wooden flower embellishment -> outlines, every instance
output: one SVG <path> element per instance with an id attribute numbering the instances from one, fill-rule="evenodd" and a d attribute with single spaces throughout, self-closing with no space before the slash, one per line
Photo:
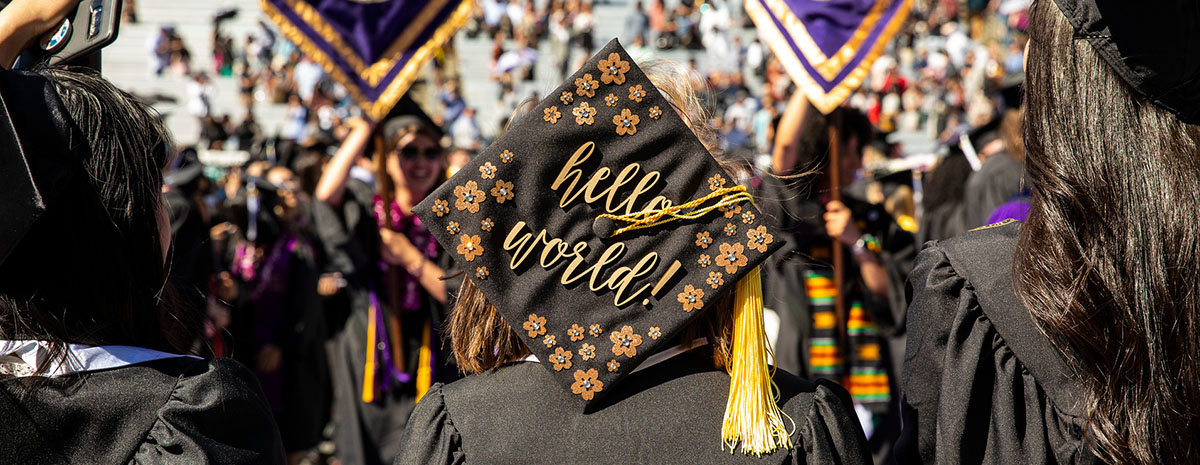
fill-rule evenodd
<path id="1" fill-rule="evenodd" d="M 485 164 L 479 167 L 479 170 L 483 179 L 492 179 L 496 176 L 497 169 L 494 165 L 487 161 Z"/>
<path id="2" fill-rule="evenodd" d="M 724 268 L 727 273 L 732 274 L 736 273 L 739 268 L 747 264 L 748 260 L 744 253 L 744 246 L 740 243 L 723 243 L 719 245 L 720 253 L 716 258 L 716 264 Z"/>
<path id="3" fill-rule="evenodd" d="M 709 178 L 708 182 L 711 190 L 715 191 L 723 188 L 727 181 L 719 174 L 715 174 Z"/>
<path id="4" fill-rule="evenodd" d="M 635 85 L 629 88 L 629 98 L 636 102 L 641 103 L 643 98 L 647 95 L 641 84 Z"/>
<path id="5" fill-rule="evenodd" d="M 512 182 L 508 182 L 501 180 L 497 180 L 495 186 L 491 190 L 491 195 L 495 197 L 498 204 L 503 204 L 505 201 L 514 199 L 514 194 L 513 189 L 514 185 Z"/>
<path id="6" fill-rule="evenodd" d="M 625 325 L 621 330 L 610 333 L 609 339 L 613 343 L 612 354 L 619 356 L 623 355 L 631 358 L 637 356 L 637 348 L 642 342 L 642 336 L 634 332 L 631 326 Z"/>
<path id="7" fill-rule="evenodd" d="M 523 323 L 523 328 L 531 339 L 546 333 L 546 327 L 545 329 L 546 317 L 540 317 L 535 314 L 530 314 L 527 321 Z"/>
<path id="8" fill-rule="evenodd" d="M 659 327 L 650 327 L 648 331 L 647 336 L 656 341 L 661 336 L 661 332 Z"/>
<path id="9" fill-rule="evenodd" d="M 490 274 L 487 267 L 478 267 L 476 270 L 476 277 L 482 280 L 486 280 Z"/>
<path id="10" fill-rule="evenodd" d="M 612 107 L 617 105 L 616 104 L 618 103 L 618 99 L 615 95 L 610 93 L 604 99 L 606 106 Z"/>
<path id="11" fill-rule="evenodd" d="M 441 217 L 448 213 L 449 213 L 448 202 L 449 201 L 437 199 L 439 200 L 435 200 L 432 210 L 436 215 L 436 216 Z"/>
<path id="12" fill-rule="evenodd" d="M 586 361 L 591 359 L 595 357 L 595 346 L 591 344 L 584 343 L 578 351 L 578 352 L 582 359 Z"/>
<path id="13" fill-rule="evenodd" d="M 563 91 L 560 97 L 560 101 L 565 105 L 569 105 L 572 103 L 574 98 L 572 93 L 569 91 Z"/>
<path id="14" fill-rule="evenodd" d="M 568 334 L 571 341 L 578 341 L 584 339 L 585 335 L 585 328 L 582 327 L 574 323 L 568 331 Z"/>
<path id="15" fill-rule="evenodd" d="M 575 80 L 576 90 L 576 94 L 580 96 L 584 96 L 591 98 L 595 96 L 595 92 L 599 87 L 600 83 L 594 79 L 590 73 L 585 73 L 583 76 Z"/>
<path id="16" fill-rule="evenodd" d="M 660 118 L 662 114 L 662 112 L 659 106 L 655 105 L 650 108 L 648 113 L 650 118 L 656 120 Z"/>
<path id="17" fill-rule="evenodd" d="M 761 225 L 746 232 L 748 238 L 747 247 L 764 254 L 767 250 L 769 245 L 773 243 L 773 235 L 767 232 L 766 226 Z"/>
<path id="18" fill-rule="evenodd" d="M 724 285 L 723 274 L 719 272 L 709 272 L 709 276 L 705 283 L 709 284 L 713 289 L 717 289 L 719 286 Z"/>
<path id="19" fill-rule="evenodd" d="M 462 185 L 455 187 L 453 192 L 456 197 L 455 206 L 458 210 L 466 210 L 472 213 L 478 213 L 480 203 L 484 200 L 485 196 L 484 192 L 479 189 L 475 181 L 471 180 Z"/>
<path id="20" fill-rule="evenodd" d="M 703 269 L 713 264 L 712 258 L 709 255 L 705 254 L 701 254 L 698 259 L 697 262 Z"/>
<path id="21" fill-rule="evenodd" d="M 600 392 L 604 386 L 603 382 L 598 379 L 598 372 L 594 369 L 588 369 L 587 371 L 581 370 L 577 370 L 574 374 L 575 382 L 570 386 L 573 393 L 579 395 L 585 400 L 593 400 L 595 393 Z"/>
<path id="22" fill-rule="evenodd" d="M 493 220 L 489 217 L 481 221 L 481 230 L 486 232 L 490 232 L 494 226 Z"/>
<path id="23" fill-rule="evenodd" d="M 552 335 L 546 335 L 543 339 L 543 343 L 548 347 L 552 347 L 556 345 L 557 341 L 556 336 Z"/>
<path id="24" fill-rule="evenodd" d="M 620 362 L 615 359 L 613 359 L 606 363 L 606 366 L 609 372 L 617 372 L 621 366 Z"/>
<path id="25" fill-rule="evenodd" d="M 464 257 L 465 261 L 472 261 L 478 256 L 483 254 L 484 248 L 478 235 L 469 235 L 465 234 L 460 237 L 460 243 L 457 247 L 457 252 Z"/>
<path id="26" fill-rule="evenodd" d="M 594 122 L 594 118 L 597 113 L 595 107 L 591 107 L 587 102 L 581 102 L 579 106 L 575 107 L 571 112 L 575 116 L 577 125 L 592 125 Z"/>
<path id="27" fill-rule="evenodd" d="M 599 337 L 604 332 L 599 324 L 592 324 L 589 328 L 589 333 L 594 337 Z"/>
<path id="28" fill-rule="evenodd" d="M 565 369 L 569 369 L 573 366 L 571 360 L 573 356 L 572 352 L 559 347 L 555 349 L 555 353 L 549 357 L 555 371 L 561 371 Z"/>
<path id="29" fill-rule="evenodd" d="M 683 310 L 689 313 L 694 310 L 701 309 L 703 304 L 704 291 L 691 285 L 686 285 L 683 292 L 682 292 L 677 295 L 677 300 L 683 304 Z"/>
<path id="30" fill-rule="evenodd" d="M 561 118 L 562 114 L 558 110 L 556 106 L 551 106 L 551 107 L 544 109 L 544 120 L 552 124 L 556 124 L 557 121 Z"/>
<path id="31" fill-rule="evenodd" d="M 514 154 L 508 150 L 504 150 L 500 156 L 501 161 L 506 164 L 510 163 L 514 158 Z"/>
<path id="32" fill-rule="evenodd" d="M 452 235 L 457 234 L 460 230 L 460 225 L 456 222 L 452 221 L 448 223 L 446 228 L 448 232 Z"/>
<path id="33" fill-rule="evenodd" d="M 619 53 L 610 53 L 607 59 L 601 59 L 598 63 L 598 67 L 602 73 L 601 76 L 601 81 L 606 84 L 615 84 L 620 85 L 624 83 L 626 79 L 625 75 L 630 69 L 630 65 L 628 61 L 621 60 Z"/>
<path id="34" fill-rule="evenodd" d="M 638 115 L 634 114 L 628 109 L 623 109 L 620 114 L 613 116 L 613 122 L 616 126 L 616 133 L 619 135 L 634 135 L 637 131 L 637 124 L 641 121 Z"/>
<path id="35" fill-rule="evenodd" d="M 724 213 L 725 218 L 731 218 L 736 215 L 740 214 L 742 210 L 742 206 L 734 204 L 736 205 L 718 207 L 718 210 Z"/>
<path id="36" fill-rule="evenodd" d="M 737 226 L 733 223 L 727 223 L 726 227 L 724 229 L 725 234 L 728 236 L 733 236 L 737 234 Z"/>
<path id="37" fill-rule="evenodd" d="M 710 233 L 706 231 L 698 233 L 697 232 L 695 244 L 703 249 L 707 249 L 713 242 Z"/>

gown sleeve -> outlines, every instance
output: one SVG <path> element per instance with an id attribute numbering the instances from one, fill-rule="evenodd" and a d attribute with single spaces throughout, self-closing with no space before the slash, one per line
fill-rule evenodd
<path id="1" fill-rule="evenodd" d="M 278 429 L 256 380 L 249 370 L 228 358 L 198 362 L 191 370 L 180 377 L 167 402 L 157 410 L 157 418 L 130 463 L 145 464 L 193 463 L 198 464 L 285 464 L 284 452 Z"/>
<path id="2" fill-rule="evenodd" d="M 797 463 L 806 464 L 871 465 L 873 461 L 863 430 L 856 415 L 849 395 L 843 388 L 827 380 L 818 380 L 810 409 L 804 419 L 796 419 L 801 439 L 795 446 L 798 454 Z"/>
<path id="3" fill-rule="evenodd" d="M 896 446 L 898 462 L 902 464 L 950 463 L 963 464 L 996 463 L 1093 463 L 1094 458 L 1082 445 L 1080 437 L 1083 422 L 1070 405 L 1055 403 L 1044 386 L 1017 356 L 981 306 L 975 287 L 956 270 L 943 248 L 934 243 L 919 254 L 910 282 L 911 303 L 908 315 L 908 338 L 903 372 L 902 431 Z M 1026 356 L 1055 358 L 1059 355 L 1038 350 Z M 1021 308 L 990 308 L 988 312 L 1027 312 Z M 1008 318 L 1009 314 L 993 316 Z"/>
<path id="4" fill-rule="evenodd" d="M 400 451 L 394 462 L 395 465 L 417 464 L 442 465 L 460 465 L 466 463 L 466 456 L 462 449 L 461 437 L 452 420 L 446 407 L 442 390 L 443 384 L 437 383 L 432 386 L 415 407 L 410 417 L 401 440 Z"/>

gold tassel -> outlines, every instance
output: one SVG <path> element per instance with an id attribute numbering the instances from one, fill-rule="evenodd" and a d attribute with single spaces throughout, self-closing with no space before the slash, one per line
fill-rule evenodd
<path id="1" fill-rule="evenodd" d="M 738 282 L 735 297 L 735 316 L 731 346 L 731 357 L 728 368 L 731 379 L 730 392 L 722 429 L 723 446 L 729 446 L 731 454 L 740 441 L 743 454 L 759 456 L 769 454 L 782 447 L 791 449 L 792 445 L 789 433 L 784 425 L 785 414 L 778 408 L 779 391 L 772 378 L 773 370 L 768 368 L 768 358 L 770 354 L 764 327 L 763 305 L 760 269 L 756 267 Z"/>

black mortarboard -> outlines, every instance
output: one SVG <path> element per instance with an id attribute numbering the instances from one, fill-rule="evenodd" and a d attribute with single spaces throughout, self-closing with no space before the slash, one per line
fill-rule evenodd
<path id="1" fill-rule="evenodd" d="M 741 312 L 749 324 L 758 324 L 754 337 L 734 337 L 732 365 L 762 366 L 754 375 L 734 371 L 724 440 L 743 443 L 743 450 L 760 453 L 776 447 L 749 447 L 747 443 L 764 444 L 759 433 L 787 437 L 786 430 L 767 426 L 771 412 L 754 409 L 775 407 L 768 386 L 750 394 L 749 383 L 770 383 L 761 333 L 761 294 L 753 296 L 750 288 L 758 289 L 758 265 L 783 243 L 734 176 L 725 171 L 615 39 L 534 108 L 514 121 L 507 132 L 413 209 L 544 365 L 584 410 L 599 401 L 650 355 L 671 344 L 679 332 L 736 287 L 735 305 L 757 303 L 759 313 Z M 755 344 L 763 359 L 740 364 L 739 347 Z"/>
<path id="2" fill-rule="evenodd" d="M 12 71 L 3 73 L 0 84 L 6 92 L 0 93 L 0 265 L 4 262 L 22 241 L 38 219 L 46 215 L 49 209 L 63 209 L 103 211 L 95 195 L 83 196 L 79 187 L 86 178 L 80 156 L 87 147 L 69 119 L 49 81 L 36 73 Z"/>
<path id="3" fill-rule="evenodd" d="M 1195 52 L 1200 49 L 1200 6 L 1193 0 L 1054 0 L 1072 25 L 1077 37 L 1087 41 L 1121 78 L 1150 100 L 1174 113 L 1189 124 L 1200 124 L 1200 55 Z"/>

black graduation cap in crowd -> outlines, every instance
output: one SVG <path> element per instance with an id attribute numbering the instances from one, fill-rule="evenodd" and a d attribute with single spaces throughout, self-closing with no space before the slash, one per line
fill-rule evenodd
<path id="1" fill-rule="evenodd" d="M 615 39 L 556 90 L 511 124 L 511 128 L 413 210 L 539 359 L 584 410 L 601 399 L 650 355 L 671 344 L 679 331 L 715 305 L 718 297 L 737 288 L 735 301 L 756 301 L 743 295 L 743 284 L 758 286 L 757 266 L 784 243 L 733 175 L 724 170 Z M 763 356 L 761 377 L 748 379 L 735 374 L 731 390 L 740 394 L 737 383 L 770 382 Z M 734 358 L 740 344 L 754 341 L 734 341 Z M 742 436 L 744 450 L 750 438 Z"/>
<path id="2" fill-rule="evenodd" d="M 1150 100 L 1174 113 L 1189 124 L 1200 124 L 1200 55 L 1195 52 L 1200 49 L 1200 9 L 1192 0 L 1054 0 L 1072 25 L 1078 38 L 1088 41 L 1121 78 Z"/>

